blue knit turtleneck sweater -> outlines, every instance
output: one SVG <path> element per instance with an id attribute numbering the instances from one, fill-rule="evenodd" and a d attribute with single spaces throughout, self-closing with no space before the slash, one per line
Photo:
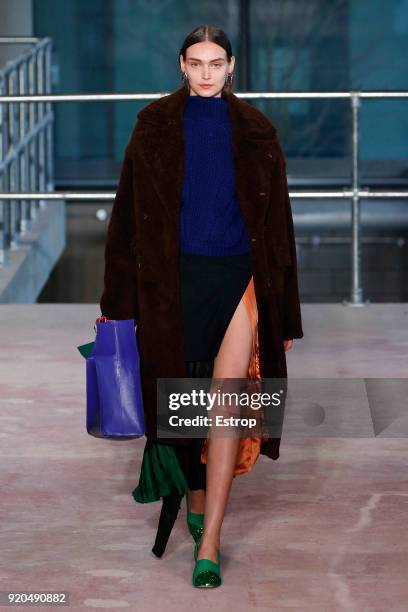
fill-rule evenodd
<path id="1" fill-rule="evenodd" d="M 184 117 L 185 165 L 180 218 L 180 252 L 213 256 L 242 254 L 249 252 L 249 242 L 246 228 L 235 189 L 235 180 L 232 153 L 232 135 L 228 112 L 228 103 L 221 97 L 190 96 L 187 99 Z"/>

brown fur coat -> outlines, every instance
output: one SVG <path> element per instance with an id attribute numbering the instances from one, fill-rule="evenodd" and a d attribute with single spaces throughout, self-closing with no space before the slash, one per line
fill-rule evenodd
<path id="1" fill-rule="evenodd" d="M 182 332 L 178 260 L 180 203 L 183 178 L 183 113 L 188 91 L 184 86 L 174 92 L 150 103 L 140 111 L 125 153 L 120 179 L 109 224 L 105 252 L 104 290 L 100 301 L 101 313 L 109 319 L 135 319 L 138 326 L 138 339 L 141 358 L 141 370 L 147 438 L 156 440 L 156 377 L 186 377 Z M 237 194 L 250 239 L 252 268 L 258 315 L 259 363 L 261 377 L 287 378 L 287 371 L 283 339 L 303 338 L 298 288 L 296 252 L 291 208 L 288 193 L 285 161 L 275 128 L 264 114 L 230 92 L 223 92 L 223 97 L 228 101 L 233 140 L 233 153 Z M 259 451 L 273 459 L 279 458 L 280 437 L 271 437 L 263 440 Z M 188 444 L 188 439 L 160 440 L 172 444 Z"/>

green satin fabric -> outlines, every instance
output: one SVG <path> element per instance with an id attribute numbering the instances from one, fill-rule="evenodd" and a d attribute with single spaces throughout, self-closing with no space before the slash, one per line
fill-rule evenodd
<path id="1" fill-rule="evenodd" d="M 163 496 L 175 493 L 183 495 L 188 491 L 188 485 L 176 454 L 172 445 L 151 442 L 145 445 L 139 479 L 139 483 L 132 493 L 134 500 L 140 503 L 148 503 L 157 501 Z"/>

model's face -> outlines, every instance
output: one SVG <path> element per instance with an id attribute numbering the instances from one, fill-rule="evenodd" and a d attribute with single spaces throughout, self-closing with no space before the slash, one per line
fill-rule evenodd
<path id="1" fill-rule="evenodd" d="M 215 43 L 208 41 L 203 41 L 190 46 L 186 51 L 186 62 L 180 54 L 180 64 L 182 72 L 186 72 L 187 74 L 190 87 L 190 95 L 198 95 L 204 97 L 220 97 L 225 81 L 227 73 L 233 72 L 235 61 L 234 55 L 228 63 L 226 51 L 220 46 Z M 205 83 L 208 87 L 202 87 Z"/>

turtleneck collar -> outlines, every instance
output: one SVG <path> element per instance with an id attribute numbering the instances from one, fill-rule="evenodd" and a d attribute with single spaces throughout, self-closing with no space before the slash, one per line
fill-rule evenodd
<path id="1" fill-rule="evenodd" d="M 228 119 L 228 104 L 226 100 L 221 97 L 209 96 L 211 97 L 205 97 L 197 95 L 195 96 L 189 95 L 186 103 L 184 116 L 191 119 L 221 122 L 226 122 Z"/>

